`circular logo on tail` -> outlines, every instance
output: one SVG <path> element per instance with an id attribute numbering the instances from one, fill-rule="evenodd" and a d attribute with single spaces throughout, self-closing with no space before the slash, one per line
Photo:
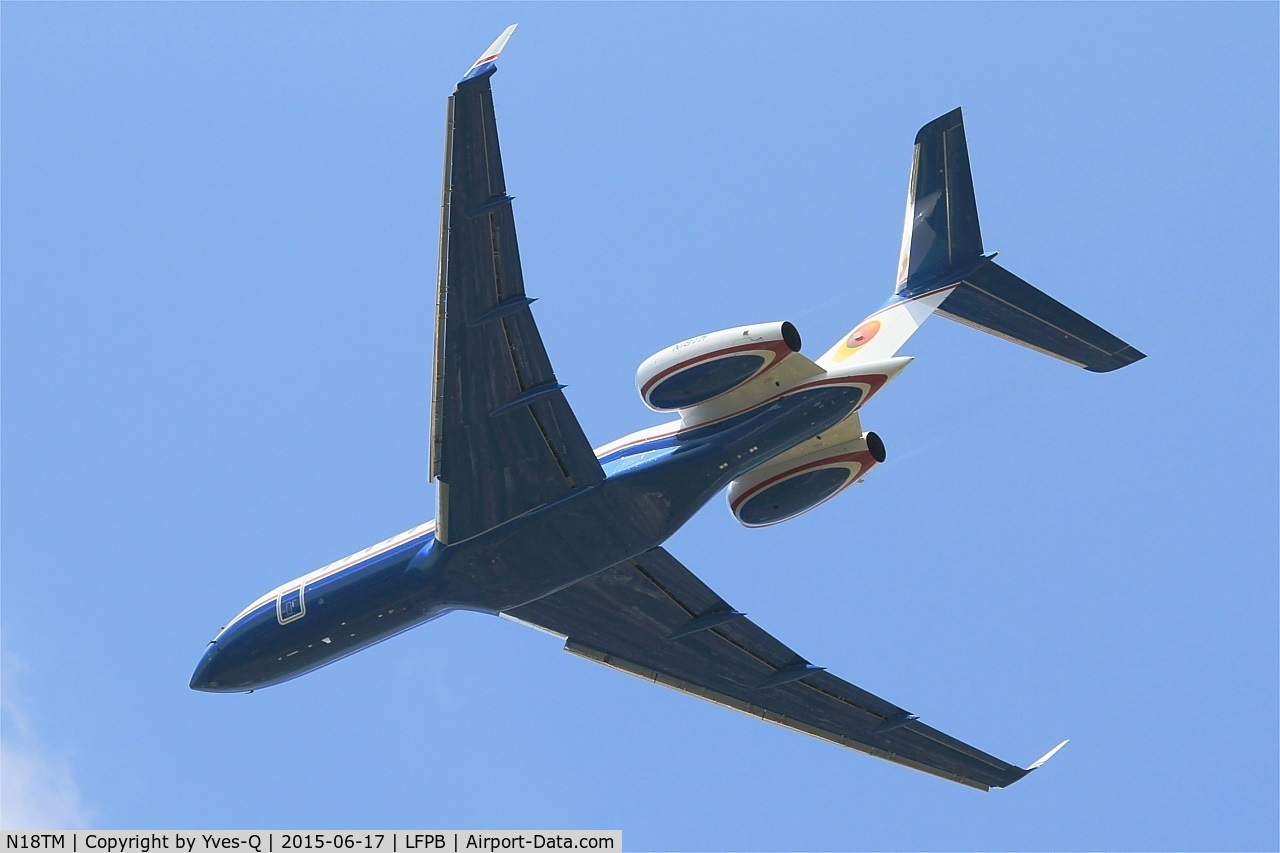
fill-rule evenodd
<path id="1" fill-rule="evenodd" d="M 855 351 L 869 342 L 877 333 L 881 326 L 879 320 L 871 320 L 864 323 L 852 332 L 848 336 L 844 343 L 845 348 L 851 351 Z"/>

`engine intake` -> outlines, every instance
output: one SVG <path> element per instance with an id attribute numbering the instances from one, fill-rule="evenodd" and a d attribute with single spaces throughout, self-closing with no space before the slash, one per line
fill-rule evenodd
<path id="1" fill-rule="evenodd" d="M 767 463 L 732 482 L 728 494 L 730 508 L 739 522 L 748 527 L 762 527 L 789 520 L 819 505 L 860 479 L 886 458 L 884 443 L 874 432 L 868 432 L 862 437 L 844 444 L 826 448 L 798 457 Z"/>
<path id="2" fill-rule="evenodd" d="M 737 327 L 693 338 L 656 353 L 640 365 L 636 378 L 637 389 L 646 405 L 656 411 L 670 411 L 692 407 L 729 392 L 763 375 L 792 353 L 800 351 L 801 339 L 796 327 L 787 321 L 769 324 Z"/>

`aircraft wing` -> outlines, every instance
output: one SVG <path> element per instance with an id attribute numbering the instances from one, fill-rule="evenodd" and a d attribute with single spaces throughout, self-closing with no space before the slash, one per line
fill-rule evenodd
<path id="1" fill-rule="evenodd" d="M 657 548 L 537 601 L 513 609 L 504 615 L 566 637 L 566 650 L 635 675 L 835 743 L 982 790 L 1010 785 L 1047 760 L 1062 744 L 1027 769 L 1016 767 L 923 724 L 907 711 L 813 665 L 739 613 L 662 548 Z"/>
<path id="2" fill-rule="evenodd" d="M 496 59 L 514 27 L 508 29 L 468 72 L 448 101 L 433 391 L 430 474 L 437 480 L 437 538 L 447 543 L 465 540 L 523 513 L 604 479 L 603 472 L 556 378 L 535 323 L 523 282 L 512 207 L 502 168 L 490 82 Z"/>

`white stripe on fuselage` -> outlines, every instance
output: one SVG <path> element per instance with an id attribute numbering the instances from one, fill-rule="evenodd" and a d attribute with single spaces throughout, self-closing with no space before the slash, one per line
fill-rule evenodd
<path id="1" fill-rule="evenodd" d="M 282 590 L 303 586 L 353 567 L 362 562 L 380 555 L 391 549 L 435 530 L 435 521 L 431 520 L 413 528 L 285 583 L 265 594 L 248 606 L 232 620 L 233 624 L 262 605 L 276 598 Z"/>

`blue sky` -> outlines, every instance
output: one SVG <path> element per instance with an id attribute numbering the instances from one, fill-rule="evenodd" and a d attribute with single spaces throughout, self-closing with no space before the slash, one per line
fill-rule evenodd
<path id="1" fill-rule="evenodd" d="M 1272 4 L 796 5 L 4 4 L 2 86 L 4 820 L 113 827 L 621 827 L 627 849 L 1274 849 L 1277 845 L 1277 7 Z M 756 721 L 563 654 L 555 639 L 497 619 L 455 614 L 291 683 L 246 696 L 198 695 L 185 686 L 205 643 L 242 605 L 281 582 L 432 517 L 425 456 L 444 102 L 455 80 L 509 22 L 521 23 L 493 82 L 527 281 L 544 339 L 588 436 L 597 444 L 659 421 L 635 396 L 633 370 L 650 353 L 696 333 L 789 318 L 817 355 L 891 291 L 913 134 L 927 120 L 963 105 L 985 242 L 1009 268 L 1146 351 L 1149 359 L 1112 375 L 1096 376 L 937 318 L 907 346 L 917 360 L 862 416 L 886 441 L 890 461 L 850 493 L 775 529 L 741 529 L 717 498 L 669 546 L 732 604 L 812 660 L 1002 758 L 1025 764 L 1065 736 L 1073 742 L 1044 769 L 1010 789 L 985 795 Z"/>

